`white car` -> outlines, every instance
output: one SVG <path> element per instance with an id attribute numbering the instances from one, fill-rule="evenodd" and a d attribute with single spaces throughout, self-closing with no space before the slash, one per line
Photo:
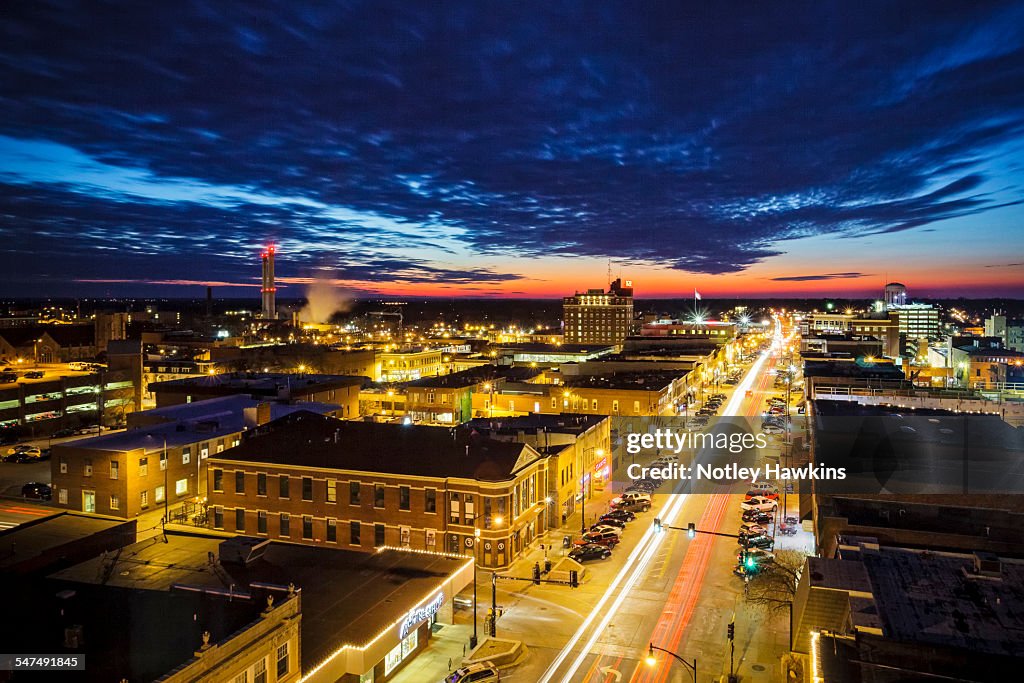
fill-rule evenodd
<path id="1" fill-rule="evenodd" d="M 754 496 L 748 500 L 741 502 L 740 506 L 743 511 L 756 510 L 766 512 L 773 512 L 778 506 L 777 501 L 761 496 Z"/>
<path id="2" fill-rule="evenodd" d="M 762 492 L 766 495 L 769 494 L 773 494 L 777 495 L 779 492 L 778 487 L 774 484 L 762 481 L 763 482 L 756 482 L 752 483 L 748 486 L 748 490 Z"/>
<path id="3" fill-rule="evenodd" d="M 591 527 L 590 531 L 597 533 L 603 533 L 608 532 L 613 533 L 618 536 L 621 536 L 623 529 L 612 525 L 601 524 Z"/>
<path id="4" fill-rule="evenodd" d="M 476 663 L 460 668 L 453 672 L 443 679 L 443 683 L 495 683 L 500 681 L 500 674 L 498 668 L 490 662 L 483 662 L 481 663 Z"/>
<path id="5" fill-rule="evenodd" d="M 629 491 L 618 497 L 614 498 L 611 502 L 612 505 L 619 505 L 625 502 L 638 502 L 643 501 L 649 504 L 651 501 L 651 495 L 634 491 Z"/>

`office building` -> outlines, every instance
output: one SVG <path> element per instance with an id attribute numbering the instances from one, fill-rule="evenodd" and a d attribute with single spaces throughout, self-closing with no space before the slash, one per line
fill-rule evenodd
<path id="1" fill-rule="evenodd" d="M 632 331 L 633 323 L 633 290 L 631 281 L 626 281 L 625 286 L 618 279 L 611 283 L 607 292 L 601 289 L 591 289 L 584 293 L 577 293 L 563 299 L 564 344 L 605 344 L 621 346 Z"/>
<path id="2" fill-rule="evenodd" d="M 212 528 L 311 545 L 369 552 L 383 545 L 458 554 L 472 553 L 477 541 L 481 544 L 477 560 L 486 568 L 507 567 L 549 524 L 548 515 L 554 514 L 554 501 L 548 489 L 548 460 L 530 445 L 490 440 L 469 429 L 345 421 L 306 412 L 296 412 L 253 431 L 239 446 L 211 456 L 209 467 L 209 498 Z"/>
<path id="3" fill-rule="evenodd" d="M 922 339 L 937 340 L 940 335 L 939 311 L 933 305 L 916 303 L 914 304 L 896 305 L 890 306 L 889 310 L 898 314 L 899 326 L 899 332 L 907 339 Z"/>

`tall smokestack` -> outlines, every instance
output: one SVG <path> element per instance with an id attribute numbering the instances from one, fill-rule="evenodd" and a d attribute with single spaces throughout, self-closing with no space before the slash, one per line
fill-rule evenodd
<path id="1" fill-rule="evenodd" d="M 265 319 L 276 319 L 276 304 L 275 300 L 276 290 L 274 283 L 274 265 L 275 249 L 274 245 L 270 245 L 262 254 L 262 317 Z"/>

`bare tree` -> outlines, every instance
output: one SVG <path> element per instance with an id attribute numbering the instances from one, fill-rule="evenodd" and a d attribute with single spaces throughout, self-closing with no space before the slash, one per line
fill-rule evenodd
<path id="1" fill-rule="evenodd" d="M 762 609 L 771 615 L 787 614 L 795 596 L 798 581 L 805 562 L 806 555 L 796 550 L 781 550 L 776 552 L 774 562 L 761 562 L 756 573 L 750 575 L 745 588 L 745 600 L 749 605 Z"/>

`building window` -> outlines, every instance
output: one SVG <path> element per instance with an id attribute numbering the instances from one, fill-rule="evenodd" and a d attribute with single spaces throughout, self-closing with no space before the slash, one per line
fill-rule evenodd
<path id="1" fill-rule="evenodd" d="M 110 510 L 119 510 L 119 497 L 115 494 L 110 495 Z"/>
<path id="2" fill-rule="evenodd" d="M 612 405 L 612 412 L 616 415 L 619 411 L 619 403 L 617 400 L 613 400 Z"/>
<path id="3" fill-rule="evenodd" d="M 286 475 L 279 475 L 279 498 L 284 499 L 288 499 L 290 495 L 289 491 L 290 485 L 290 478 Z"/>
<path id="4" fill-rule="evenodd" d="M 158 485 L 155 489 L 155 493 L 154 497 L 156 503 L 164 502 L 166 493 L 164 485 Z"/>
<path id="5" fill-rule="evenodd" d="M 147 476 L 148 472 L 148 458 L 143 457 L 139 459 L 139 476 Z"/>
<path id="6" fill-rule="evenodd" d="M 302 477 L 302 500 L 307 501 L 313 501 L 313 481 L 311 477 Z"/>
<path id="7" fill-rule="evenodd" d="M 232 683 L 248 683 L 248 669 L 236 675 Z"/>
<path id="8" fill-rule="evenodd" d="M 58 502 L 61 504 L 67 504 L 68 500 L 68 490 L 65 488 L 60 488 L 58 492 Z"/>
<path id="9" fill-rule="evenodd" d="M 167 468 L 167 454 L 165 450 L 160 456 L 160 460 L 159 467 L 161 471 L 165 471 Z"/>
<path id="10" fill-rule="evenodd" d="M 303 539 L 307 540 L 311 540 L 313 537 L 313 518 L 310 516 L 303 516 L 302 521 L 302 535 Z"/>
<path id="11" fill-rule="evenodd" d="M 425 489 L 425 512 L 430 513 L 436 513 L 436 489 Z"/>
<path id="12" fill-rule="evenodd" d="M 85 458 L 83 465 L 83 472 L 84 476 L 88 477 L 92 477 L 93 471 L 92 460 L 89 458 Z"/>
<path id="13" fill-rule="evenodd" d="M 634 414 L 640 415 L 640 402 L 638 401 L 634 401 L 633 404 L 633 408 Z"/>
<path id="14" fill-rule="evenodd" d="M 66 459 L 62 457 L 60 461 L 60 472 L 61 474 L 65 474 L 68 472 L 68 468 Z"/>
<path id="15" fill-rule="evenodd" d="M 449 521 L 453 524 L 459 524 L 461 520 L 460 513 L 460 498 L 458 492 L 452 492 L 450 497 L 449 508 Z"/>
<path id="16" fill-rule="evenodd" d="M 328 519 L 327 522 L 326 532 L 327 542 L 337 543 L 337 521 L 334 519 Z"/>
<path id="17" fill-rule="evenodd" d="M 352 521 L 350 524 L 350 544 L 356 546 L 361 546 L 361 523 L 357 521 Z"/>
<path id="18" fill-rule="evenodd" d="M 115 480 L 119 478 L 119 461 L 110 461 L 110 470 L 109 475 L 110 479 Z"/>
<path id="19" fill-rule="evenodd" d="M 224 521 L 223 508 L 217 505 L 214 509 L 214 519 L 213 523 L 215 529 L 223 529 L 224 525 Z"/>
<path id="20" fill-rule="evenodd" d="M 374 508 L 385 508 L 385 486 L 382 484 L 374 484 Z"/>
<path id="21" fill-rule="evenodd" d="M 267 534 L 267 511 L 258 511 L 257 518 L 257 532 L 260 534 Z"/>
<path id="22" fill-rule="evenodd" d="M 244 471 L 238 470 L 235 473 L 235 487 L 236 493 L 244 493 L 245 489 L 245 475 Z"/>
<path id="23" fill-rule="evenodd" d="M 350 505 L 360 505 L 360 495 L 361 487 L 360 482 L 356 481 L 350 481 Z"/>
<path id="24" fill-rule="evenodd" d="M 598 400 L 596 399 L 592 399 L 592 409 L 593 411 L 597 411 L 598 407 Z"/>
<path id="25" fill-rule="evenodd" d="M 374 524 L 374 543 L 375 547 L 379 547 L 385 545 L 385 525 L 381 524 Z"/>
<path id="26" fill-rule="evenodd" d="M 176 481 L 175 489 L 176 491 L 176 495 L 181 496 L 188 494 L 188 479 L 181 479 Z"/>
<path id="27" fill-rule="evenodd" d="M 267 673 L 266 658 L 257 660 L 254 666 L 254 683 L 267 683 Z"/>
<path id="28" fill-rule="evenodd" d="M 474 500 L 473 496 L 467 495 L 465 499 L 465 522 L 468 524 L 474 520 L 475 516 L 475 507 Z"/>
<path id="29" fill-rule="evenodd" d="M 213 490 L 216 492 L 223 492 L 223 470 L 219 469 L 213 469 Z"/>
<path id="30" fill-rule="evenodd" d="M 182 465 L 186 465 L 190 464 L 191 457 L 190 454 L 190 448 L 183 448 L 182 453 Z"/>
<path id="31" fill-rule="evenodd" d="M 558 406 L 557 405 L 557 397 L 552 397 L 551 400 L 551 409 L 556 410 Z"/>
<path id="32" fill-rule="evenodd" d="M 148 491 L 140 491 L 140 507 L 144 509 L 148 507 L 149 499 L 148 495 Z"/>
<path id="33" fill-rule="evenodd" d="M 289 670 L 289 645 L 287 641 L 277 648 L 277 677 L 280 678 L 286 675 Z"/>
<path id="34" fill-rule="evenodd" d="M 257 473 L 257 496 L 267 496 L 267 475 L 264 473 Z"/>
<path id="35" fill-rule="evenodd" d="M 290 513 L 280 513 L 279 522 L 279 536 L 286 538 L 290 538 Z"/>
<path id="36" fill-rule="evenodd" d="M 326 487 L 326 501 L 329 503 L 336 503 L 337 495 L 336 490 L 336 486 L 337 482 L 334 480 L 327 480 Z"/>
<path id="37" fill-rule="evenodd" d="M 236 508 L 235 513 L 235 529 L 238 531 L 245 531 L 245 508 Z"/>
<path id="38" fill-rule="evenodd" d="M 399 509 L 408 511 L 410 508 L 410 488 L 407 486 L 399 486 Z"/>

